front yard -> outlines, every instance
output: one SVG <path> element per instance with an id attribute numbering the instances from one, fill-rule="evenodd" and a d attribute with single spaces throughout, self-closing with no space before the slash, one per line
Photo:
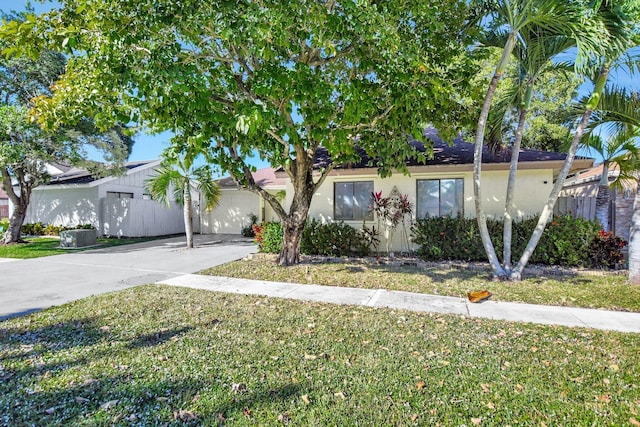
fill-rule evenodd
<path id="1" fill-rule="evenodd" d="M 638 425 L 640 418 L 640 335 L 510 323 L 451 316 L 242 296 L 160 286 L 144 286 L 93 298 L 0 323 L 0 425 L 461 425 Z"/>
<path id="2" fill-rule="evenodd" d="M 60 248 L 60 239 L 55 237 L 33 237 L 24 239 L 29 243 L 24 244 L 0 245 L 0 258 L 15 258 L 22 259 L 35 258 L 87 250 L 137 243 L 153 240 L 162 237 L 140 238 L 97 238 L 97 245 L 87 247 L 72 249 L 64 249 Z"/>
<path id="3" fill-rule="evenodd" d="M 627 284 L 625 275 L 615 275 L 607 272 L 597 275 L 576 275 L 530 277 L 518 283 L 493 281 L 488 271 L 450 268 L 445 264 L 423 268 L 407 265 L 380 265 L 374 259 L 319 263 L 304 262 L 299 265 L 285 268 L 275 265 L 271 256 L 261 254 L 250 260 L 242 260 L 212 268 L 200 273 L 222 276 L 299 283 L 310 283 L 322 285 L 394 290 L 461 297 L 465 297 L 468 291 L 487 289 L 493 293 L 494 300 L 541 304 L 640 312 L 640 286 L 632 286 Z"/>

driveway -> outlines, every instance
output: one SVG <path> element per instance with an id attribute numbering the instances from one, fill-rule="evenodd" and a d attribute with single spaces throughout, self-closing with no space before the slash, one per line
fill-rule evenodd
<path id="1" fill-rule="evenodd" d="M 177 276 L 196 272 L 217 265 L 242 258 L 258 250 L 250 240 L 225 235 L 195 235 L 195 249 L 186 250 L 184 236 L 141 243 L 26 260 L 0 259 L 0 320 L 72 301 L 89 296 L 168 279 Z"/>

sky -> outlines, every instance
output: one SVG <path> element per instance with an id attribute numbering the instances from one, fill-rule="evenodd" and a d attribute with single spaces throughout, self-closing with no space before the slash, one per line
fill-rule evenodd
<path id="1" fill-rule="evenodd" d="M 156 159 L 160 157 L 163 149 L 168 146 L 171 137 L 171 133 L 167 132 L 157 135 L 152 135 L 142 132 L 135 137 L 135 142 L 132 153 L 130 157 L 132 161 Z M 23 0 L 0 0 L 0 10 L 6 11 L 13 10 L 24 10 L 26 3 L 30 3 L 34 8 L 37 13 L 45 12 L 54 7 L 59 7 L 58 1 L 46 1 L 44 4 L 36 1 L 30 2 Z M 640 78 L 636 77 L 632 77 L 629 73 L 621 70 L 613 71 L 609 79 L 610 83 L 636 90 L 640 90 Z M 251 163 L 258 168 L 268 166 L 267 162 L 261 160 L 256 158 Z M 595 154 L 582 151 L 579 154 L 593 157 Z M 585 85 L 582 90 L 589 91 L 589 85 Z M 636 53 L 640 54 L 640 48 L 638 48 Z"/>

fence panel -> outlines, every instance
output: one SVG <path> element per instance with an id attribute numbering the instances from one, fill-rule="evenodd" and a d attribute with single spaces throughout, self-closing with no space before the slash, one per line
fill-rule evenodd
<path id="1" fill-rule="evenodd" d="M 103 198 L 101 202 L 102 220 L 102 234 L 111 236 L 143 237 L 185 233 L 182 207 L 172 204 L 169 208 L 152 200 Z"/>
<path id="2" fill-rule="evenodd" d="M 8 205 L 0 205 L 0 218 L 8 218 L 9 216 L 9 209 Z"/>
<path id="3" fill-rule="evenodd" d="M 595 220 L 595 213 L 596 197 L 579 197 L 570 196 L 566 197 L 559 197 L 554 208 L 554 215 L 563 215 L 570 214 L 575 217 L 579 217 L 584 219 L 591 220 Z"/>

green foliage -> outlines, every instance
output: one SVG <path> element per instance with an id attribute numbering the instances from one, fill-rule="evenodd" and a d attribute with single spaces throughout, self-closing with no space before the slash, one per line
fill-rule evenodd
<path id="1" fill-rule="evenodd" d="M 486 261 L 487 259 L 480 237 L 476 219 L 468 218 L 436 217 L 417 221 L 412 230 L 414 243 L 421 245 L 417 253 L 426 260 L 445 260 Z M 589 253 L 591 245 L 600 228 L 597 223 L 569 216 L 556 217 L 547 227 L 531 259 L 535 263 L 554 265 L 588 267 L 594 265 Z M 513 224 L 513 253 L 518 257 L 522 252 L 538 220 L 536 216 Z M 502 252 L 502 221 L 488 220 L 487 225 L 497 253 Z"/>
<path id="2" fill-rule="evenodd" d="M 283 231 L 281 223 L 277 222 L 265 222 L 254 228 L 256 236 L 256 241 L 258 244 L 261 252 L 270 253 L 279 253 L 282 248 Z"/>
<path id="3" fill-rule="evenodd" d="M 249 221 L 250 219 L 250 224 L 246 226 L 241 229 L 241 235 L 244 237 L 255 237 L 254 227 L 257 223 L 258 219 L 257 215 L 256 215 L 252 213 L 248 215 Z"/>
<path id="4" fill-rule="evenodd" d="M 306 224 L 302 234 L 301 247 L 301 253 L 312 255 L 339 256 L 360 256 L 369 254 L 372 246 L 376 240 L 376 236 L 370 231 L 358 230 L 341 222 L 322 224 L 314 218 Z M 261 252 L 270 253 L 279 253 L 282 247 L 282 240 L 283 236 L 282 227 L 279 222 L 266 222 L 253 226 L 256 241 Z"/>
<path id="5" fill-rule="evenodd" d="M 58 236 L 61 231 L 71 230 L 76 229 L 96 229 L 92 224 L 80 224 L 76 226 L 58 226 L 50 224 L 43 224 L 42 222 L 33 223 L 23 224 L 21 228 L 21 233 L 25 235 L 34 236 Z"/>
<path id="6" fill-rule="evenodd" d="M 7 218 L 4 218 L 0 219 L 0 233 L 1 233 L 7 230 L 9 226 L 9 219 Z"/>
<path id="7" fill-rule="evenodd" d="M 621 251 L 628 243 L 611 232 L 606 232 L 602 229 L 595 237 L 589 247 L 589 255 L 591 259 L 592 266 L 602 268 L 607 268 L 611 269 L 615 268 L 624 261 L 624 255 Z"/>
<path id="8" fill-rule="evenodd" d="M 367 255 L 370 251 L 369 241 L 361 231 L 341 222 L 337 222 L 322 224 L 314 218 L 307 223 L 304 229 L 301 244 L 301 252 L 305 254 L 333 256 Z"/>

